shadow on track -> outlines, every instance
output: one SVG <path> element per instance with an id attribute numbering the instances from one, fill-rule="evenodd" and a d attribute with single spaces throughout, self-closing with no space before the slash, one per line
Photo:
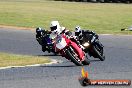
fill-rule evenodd
<path id="1" fill-rule="evenodd" d="M 42 67 L 51 67 L 53 68 L 64 67 L 62 68 L 67 67 L 65 68 L 70 67 L 79 67 L 77 66 L 73 64 L 74 65 L 51 65 L 39 66 Z"/>
<path id="2" fill-rule="evenodd" d="M 88 61 L 93 62 L 102 61 L 100 60 L 91 60 L 91 59 Z"/>
<path id="3" fill-rule="evenodd" d="M 60 55 L 50 54 L 47 54 L 43 55 L 35 55 L 38 56 L 62 56 Z M 94 62 L 101 61 L 99 59 L 89 59 L 90 62 Z"/>
<path id="4" fill-rule="evenodd" d="M 77 66 L 73 64 L 66 65 L 62 63 L 69 63 L 71 61 L 66 61 L 64 62 L 53 65 L 49 65 L 39 66 L 41 67 L 45 67 L 58 68 L 63 68 L 61 67 L 65 68 L 78 67 L 83 67 L 81 66 Z M 96 62 L 101 60 L 90 60 L 90 62 Z M 86 66 L 90 66 L 88 65 L 84 65 L 84 67 Z"/>

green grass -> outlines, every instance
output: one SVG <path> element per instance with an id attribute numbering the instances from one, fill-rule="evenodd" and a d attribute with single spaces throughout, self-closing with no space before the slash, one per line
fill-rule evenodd
<path id="1" fill-rule="evenodd" d="M 37 56 L 33 56 L 19 55 L 14 54 L 0 53 L 0 67 L 13 66 L 22 66 L 29 65 L 38 64 L 42 64 L 50 62 L 50 60 L 48 58 L 44 57 L 45 58 Z"/>
<path id="2" fill-rule="evenodd" d="M 30 27 L 34 28 L 39 26 L 44 28 L 48 29 L 50 21 L 53 20 L 57 20 L 64 26 L 68 28 L 66 29 L 72 30 L 74 29 L 76 25 L 80 25 L 82 28 L 86 29 L 90 29 L 98 33 L 104 33 L 123 34 L 132 34 L 132 33 L 128 31 L 126 32 L 121 32 L 120 29 L 132 25 L 132 8 L 131 4 L 124 4 L 100 3 L 91 3 L 71 2 L 67 2 L 55 1 L 35 0 L 0 0 L 0 24 L 3 25 L 19 26 L 24 27 Z"/>

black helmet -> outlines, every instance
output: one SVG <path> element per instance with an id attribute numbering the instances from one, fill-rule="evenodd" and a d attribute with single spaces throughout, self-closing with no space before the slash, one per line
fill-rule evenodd
<path id="1" fill-rule="evenodd" d="M 43 28 L 38 27 L 37 29 L 36 27 L 36 32 L 38 36 L 42 36 L 45 30 L 41 29 Z"/>
<path id="2" fill-rule="evenodd" d="M 75 29 L 75 36 L 79 36 L 81 33 L 81 27 L 80 26 L 76 26 Z"/>
<path id="3" fill-rule="evenodd" d="M 36 27 L 36 33 L 42 31 L 42 28 L 38 27 L 37 29 Z"/>

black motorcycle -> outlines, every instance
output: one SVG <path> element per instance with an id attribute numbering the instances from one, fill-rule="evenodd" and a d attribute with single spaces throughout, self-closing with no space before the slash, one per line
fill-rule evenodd
<path id="1" fill-rule="evenodd" d="M 43 52 L 48 51 L 49 53 L 52 52 L 56 54 L 53 47 L 52 39 L 50 37 L 50 33 L 46 32 L 48 31 L 43 31 L 42 36 L 41 34 L 41 38 L 40 35 L 37 34 L 36 37 L 36 39 L 41 46 L 42 46 L 42 50 Z"/>
<path id="2" fill-rule="evenodd" d="M 102 61 L 106 60 L 105 59 L 105 57 L 103 47 L 104 47 L 99 40 L 100 39 L 98 39 L 94 36 L 91 34 L 85 34 L 84 36 L 83 34 L 82 40 L 80 42 L 83 46 L 84 47 L 84 51 L 89 54 L 89 55 L 95 57 L 93 58 L 98 58 Z"/>
<path id="3" fill-rule="evenodd" d="M 52 40 L 50 39 L 50 35 L 49 34 L 45 34 L 45 36 L 43 36 L 42 41 L 43 42 L 42 47 L 42 51 L 48 51 L 50 54 L 50 52 L 54 52 Z"/>

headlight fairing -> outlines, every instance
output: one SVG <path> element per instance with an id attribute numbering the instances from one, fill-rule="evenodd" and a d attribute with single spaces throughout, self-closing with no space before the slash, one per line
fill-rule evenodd
<path id="1" fill-rule="evenodd" d="M 90 45 L 89 42 L 87 42 L 83 43 L 84 48 L 85 47 L 88 47 Z"/>

